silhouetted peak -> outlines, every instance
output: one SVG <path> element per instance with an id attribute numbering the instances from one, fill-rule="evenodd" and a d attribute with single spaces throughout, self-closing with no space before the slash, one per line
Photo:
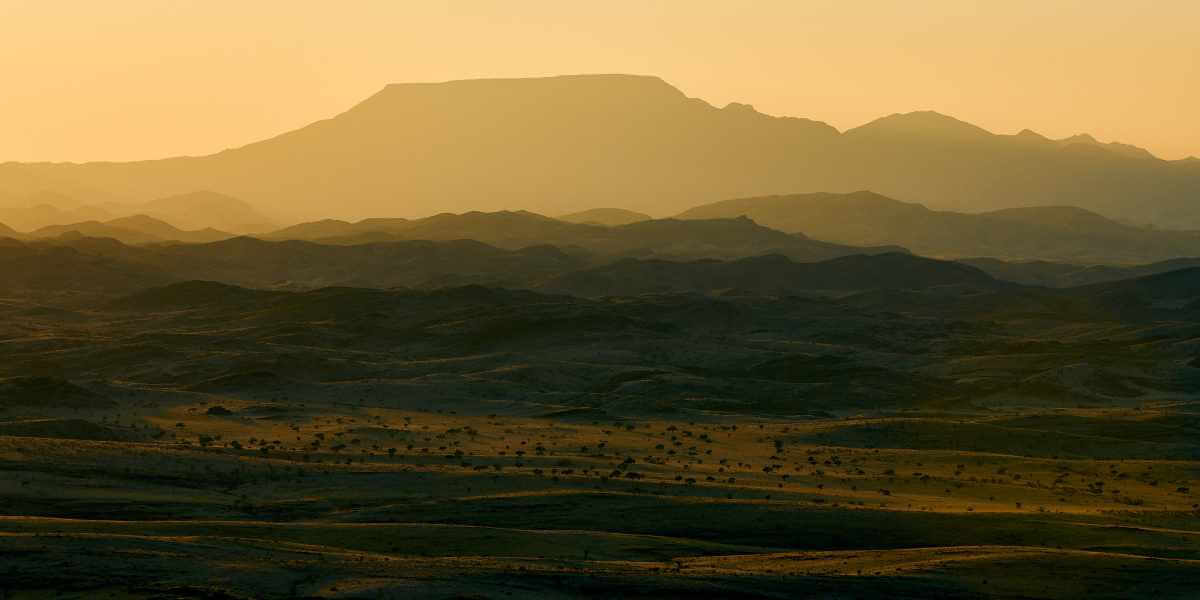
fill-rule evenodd
<path id="1" fill-rule="evenodd" d="M 847 135 L 896 135 L 964 139 L 968 138 L 989 137 L 991 133 L 977 126 L 934 111 L 917 111 L 906 113 L 897 113 L 878 119 L 867 124 L 847 131 Z"/>
<path id="2" fill-rule="evenodd" d="M 1098 148 L 1123 156 L 1135 158 L 1156 158 L 1152 153 L 1140 147 L 1118 142 L 1102 143 L 1088 133 L 1083 133 L 1057 140 L 1057 144 L 1065 148 L 1077 147 Z"/>
<path id="3" fill-rule="evenodd" d="M 1058 140 L 1065 144 L 1081 143 L 1094 145 L 1100 143 L 1091 135 L 1086 133 L 1083 133 Z"/>
<path id="4" fill-rule="evenodd" d="M 1021 130 L 1017 135 L 1017 137 L 1025 139 L 1040 141 L 1047 141 L 1050 139 L 1030 129 L 1026 128 Z"/>

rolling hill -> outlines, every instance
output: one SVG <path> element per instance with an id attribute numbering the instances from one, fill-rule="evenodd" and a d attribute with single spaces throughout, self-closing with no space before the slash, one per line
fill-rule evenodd
<path id="1" fill-rule="evenodd" d="M 710 260 L 687 262 L 627 259 L 599 267 L 572 272 L 555 278 L 542 285 L 540 289 L 580 296 L 627 296 L 669 293 L 715 293 L 760 296 L 784 296 L 813 292 L 835 293 L 885 288 L 912 289 L 951 285 L 967 285 L 989 288 L 1001 285 L 980 270 L 970 266 L 897 253 L 891 254 L 848 256 L 815 263 L 797 263 L 778 255 L 761 256 L 726 262 Z"/>
<path id="2" fill-rule="evenodd" d="M 441 241 L 471 239 L 502 248 L 515 249 L 541 245 L 577 248 L 602 256 L 635 256 L 677 259 L 704 258 L 738 258 L 774 253 L 783 254 L 796 261 L 815 261 L 853 254 L 905 251 L 897 246 L 855 247 L 814 240 L 799 234 L 788 234 L 759 225 L 747 218 L 691 220 L 666 219 L 642 221 L 616 226 L 570 223 L 526 211 L 504 211 L 489 213 L 475 211 L 461 214 L 445 213 L 418 220 L 388 219 L 368 219 L 354 223 L 332 220 L 304 223 L 262 236 L 269 240 L 297 239 L 330 244 L 352 245 L 373 242 L 426 240 Z"/>
<path id="3" fill-rule="evenodd" d="M 63 236 L 78 236 L 100 238 L 111 238 L 127 244 L 140 244 L 160 242 L 178 242 L 201 243 L 228 239 L 234 235 L 210 228 L 191 231 L 182 230 L 164 221 L 145 215 L 135 215 L 102 222 L 93 221 L 47 226 L 23 235 L 16 236 L 31 239 L 39 239 Z"/>
<path id="4" fill-rule="evenodd" d="M 1016 208 L 978 214 L 931 210 L 919 204 L 903 202 L 872 192 L 862 191 L 848 194 L 819 193 L 740 198 L 694 207 L 678 216 L 684 219 L 707 219 L 746 216 L 763 225 L 789 232 L 798 232 L 839 243 L 858 245 L 898 244 L 922 255 L 952 258 L 989 257 L 1013 260 L 1036 259 L 1091 264 L 1102 263 L 1145 263 L 1185 256 L 1200 256 L 1200 232 L 1165 231 L 1125 225 L 1081 208 L 1056 206 Z"/>
<path id="5" fill-rule="evenodd" d="M 658 78 L 622 75 L 582 75 L 528 79 L 497 79 L 390 85 L 342 114 L 263 141 L 205 156 L 139 162 L 70 164 L 12 163 L 0 164 L 0 197 L 11 203 L 48 191 L 92 203 L 114 201 L 136 203 L 210 189 L 251 201 L 257 208 L 298 219 L 359 218 L 375 214 L 426 215 L 442 211 L 501 210 L 519 206 L 553 215 L 610 205 L 660 215 L 720 199 L 796 192 L 874 190 L 894 198 L 922 201 L 937 209 L 982 211 L 1021 206 L 1073 205 L 1121 219 L 1173 228 L 1200 228 L 1200 213 L 1193 201 L 1200 189 L 1200 165 L 1193 161 L 1163 161 L 1126 145 L 1102 144 L 1084 136 L 1055 141 L 1036 134 L 998 135 L 932 111 L 892 115 L 843 133 L 817 120 L 768 116 L 740 103 L 719 108 L 689 96 Z M 235 223 L 179 224 L 243 232 Z"/>

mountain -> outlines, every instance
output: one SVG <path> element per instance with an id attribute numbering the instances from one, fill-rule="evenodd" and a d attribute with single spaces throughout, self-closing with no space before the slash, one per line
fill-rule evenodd
<path id="1" fill-rule="evenodd" d="M 569 273 L 552 279 L 541 286 L 542 290 L 581 296 L 629 296 L 653 293 L 729 293 L 741 295 L 787 296 L 809 292 L 850 292 L 885 288 L 912 289 L 953 285 L 967 285 L 987 288 L 996 286 L 997 282 L 976 267 L 897 253 L 849 256 L 816 263 L 797 263 L 778 255 L 761 256 L 726 262 L 711 260 L 684 262 L 627 259 L 603 266 Z"/>
<path id="2" fill-rule="evenodd" d="M 189 231 L 181 230 L 166 222 L 144 215 L 136 215 L 111 220 L 103 223 L 92 221 L 42 227 L 21 237 L 37 239 L 65 236 L 79 236 L 97 238 L 111 238 L 127 244 L 140 244 L 171 241 L 197 243 L 216 241 L 234 237 L 230 234 L 212 229 Z"/>
<path id="3" fill-rule="evenodd" d="M 976 258 L 972 259 L 960 259 L 959 262 L 977 267 L 998 279 L 1029 285 L 1035 285 L 1063 288 L 1130 279 L 1193 267 L 1200 267 L 1200 258 L 1181 258 L 1134 266 L 1100 265 L 1084 265 L 1043 261 L 1015 262 L 1008 262 L 992 258 Z"/>
<path id="4" fill-rule="evenodd" d="M 473 284 L 531 287 L 552 277 L 590 265 L 584 259 L 544 246 L 508 251 L 470 240 L 437 242 L 415 241 L 342 246 L 296 241 L 272 242 L 243 237 L 203 244 L 164 244 L 133 247 L 110 238 L 92 238 L 75 236 L 0 244 L 0 272 L 13 274 L 3 282 L 6 290 L 67 290 L 99 294 L 125 293 L 162 283 L 205 280 L 258 288 L 307 289 L 327 286 L 398 287 L 428 288 Z"/>
<path id="5" fill-rule="evenodd" d="M 618 208 L 597 208 L 560 216 L 559 220 L 576 223 L 613 226 L 618 225 L 624 225 L 653 218 L 646 214 Z"/>
<path id="6" fill-rule="evenodd" d="M 897 244 L 923 255 L 948 258 L 987 257 L 1026 261 L 1032 259 L 1081 263 L 1144 263 L 1184 256 L 1200 256 L 1200 232 L 1157 230 L 1123 224 L 1081 208 L 1056 206 L 1016 208 L 978 214 L 931 210 L 919 204 L 903 202 L 871 192 L 862 191 L 848 194 L 819 193 L 740 198 L 694 207 L 678 216 L 682 219 L 708 219 L 746 216 L 766 226 L 789 232 L 798 232 L 839 243 L 855 245 Z"/>
<path id="7" fill-rule="evenodd" d="M 0 207 L 0 220 L 21 231 L 31 231 L 49 226 L 89 221 L 101 221 L 111 219 L 114 215 L 109 211 L 99 207 L 89 206 L 62 208 L 48 203 L 43 202 L 27 206 L 20 206 Z"/>
<path id="8" fill-rule="evenodd" d="M 185 230 L 216 229 L 240 234 L 270 231 L 276 227 L 274 221 L 261 213 L 245 201 L 227 195 L 209 191 L 198 191 L 157 198 L 136 208 L 139 212 L 172 223 Z"/>
<path id="9" fill-rule="evenodd" d="M 938 209 L 981 211 L 1020 206 L 1073 205 L 1128 221 L 1170 227 L 1200 227 L 1200 213 L 1193 201 L 1200 189 L 1200 165 L 1190 161 L 1164 161 L 1109 144 L 1053 141 L 1036 134 L 998 135 L 931 111 L 892 115 L 843 133 L 815 120 L 768 116 L 737 102 L 721 108 L 687 96 L 658 78 L 622 75 L 584 75 L 527 79 L 497 79 L 390 85 L 342 114 L 263 141 L 207 156 L 124 163 L 8 163 L 0 166 L 0 195 L 15 198 L 46 191 L 105 201 L 115 198 L 132 204 L 206 188 L 248 200 L 261 209 L 299 219 L 364 217 L 374 214 L 429 215 L 440 211 L 501 210 L 519 206 L 549 214 L 567 214 L 591 206 L 613 206 L 654 214 L 667 214 L 719 199 L 782 193 L 871 189 L 898 199 L 920 200 Z M 251 229 L 244 217 L 232 223 L 189 224 L 149 210 L 138 211 L 190 228 L 208 226 L 237 233 Z"/>
<path id="10" fill-rule="evenodd" d="M 4 224 L 0 222 L 0 237 L 15 237 L 19 236 L 18 232 Z"/>
<path id="11" fill-rule="evenodd" d="M 65 244 L 37 244 L 15 243 L 0 246 L 0 271 L 6 274 L 0 287 L 7 294 L 35 292 L 86 296 L 92 294 L 109 294 L 126 293 L 149 286 L 165 284 L 176 279 L 166 271 L 152 265 L 143 264 L 72 247 Z"/>
<path id="12" fill-rule="evenodd" d="M 164 221 L 145 215 L 135 215 L 107 221 L 106 225 L 139 232 L 157 237 L 164 240 L 197 243 L 211 242 L 234 237 L 232 234 L 210 228 L 188 231 L 182 230 Z"/>
<path id="13" fill-rule="evenodd" d="M 148 217 L 178 225 L 184 230 L 212 230 L 248 233 L 268 231 L 278 227 L 273 221 L 243 201 L 213 192 L 196 192 L 159 198 L 143 203 L 104 202 L 100 204 L 80 204 L 81 200 L 60 192 L 41 191 L 25 197 L 25 203 L 0 208 L 0 219 L 23 232 L 88 222 L 112 222 L 115 218 Z M 181 239 L 163 235 L 163 239 Z"/>
<path id="14" fill-rule="evenodd" d="M 701 258 L 738 258 L 774 253 L 783 254 L 797 261 L 813 261 L 853 254 L 904 251 L 897 246 L 855 247 L 813 240 L 801 235 L 785 233 L 761 226 L 747 218 L 699 220 L 650 220 L 615 226 L 570 223 L 526 211 L 502 211 L 489 213 L 476 211 L 461 214 L 445 213 L 418 220 L 370 219 L 354 223 L 332 220 L 301 224 L 262 236 L 270 240 L 301 239 L 330 244 L 351 245 L 384 241 L 415 240 L 445 241 L 471 239 L 502 248 L 515 249 L 546 244 L 568 248 L 578 248 L 604 256 L 633 256 L 678 259 Z"/>
<path id="15" fill-rule="evenodd" d="M 167 241 L 166 239 L 150 233 L 94 221 L 86 221 L 72 224 L 47 226 L 29 233 L 24 236 L 31 239 L 52 238 L 63 236 L 102 238 L 110 238 L 128 244 L 142 244 Z"/>
<path id="16" fill-rule="evenodd" d="M 1067 291 L 1072 295 L 1111 309 L 1117 318 L 1128 320 L 1148 319 L 1163 320 L 1180 320 L 1192 323 L 1200 318 L 1200 267 L 1189 267 L 1132 279 L 1075 287 Z"/>

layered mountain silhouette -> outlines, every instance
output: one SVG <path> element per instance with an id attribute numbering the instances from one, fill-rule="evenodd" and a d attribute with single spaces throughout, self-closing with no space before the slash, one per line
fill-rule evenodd
<path id="1" fill-rule="evenodd" d="M 1013 259 L 1039 259 L 1085 263 L 1146 263 L 1184 256 L 1200 256 L 1200 232 L 1158 230 L 1122 224 L 1081 208 L 1052 206 L 1007 209 L 979 214 L 931 210 L 920 204 L 901 202 L 870 191 L 845 194 L 798 194 L 732 199 L 690 209 L 678 216 L 683 219 L 707 219 L 746 216 L 763 225 L 787 232 L 803 232 L 814 237 L 850 245 L 898 244 L 922 255 L 957 258 L 986 257 Z"/>
<path id="2" fill-rule="evenodd" d="M 768 116 L 736 102 L 721 109 L 687 96 L 658 78 L 622 75 L 589 75 L 526 79 L 498 79 L 391 85 L 340 115 L 264 141 L 207 156 L 124 163 L 50 164 L 0 164 L 0 204 L 12 204 L 42 193 L 56 193 L 87 203 L 140 203 L 197 190 L 212 190 L 247 200 L 272 213 L 309 218 L 431 214 L 442 211 L 499 210 L 520 207 L 553 215 L 599 206 L 614 206 L 660 215 L 727 198 L 798 192 L 871 190 L 941 209 L 982 211 L 1019 206 L 1072 205 L 1128 221 L 1177 228 L 1199 228 L 1200 165 L 1193 161 L 1163 161 L 1130 146 L 1099 143 L 1087 136 L 1055 141 L 1033 133 L 1000 136 L 941 114 L 926 112 L 892 115 L 843 133 L 819 121 Z M 185 228 L 211 227 L 240 233 L 234 223 L 177 224 Z"/>
<path id="3" fill-rule="evenodd" d="M 231 234 L 210 228 L 190 231 L 182 230 L 164 221 L 145 215 L 135 215 L 102 222 L 90 221 L 60 225 L 47 226 L 26 234 L 12 233 L 13 237 L 33 239 L 67 236 L 105 238 L 111 238 L 127 244 L 140 244 L 172 241 L 198 243 L 216 241 L 235 237 Z"/>
<path id="4" fill-rule="evenodd" d="M 274 222 L 244 201 L 214 192 L 203 191 L 158 198 L 149 202 L 128 204 L 105 202 L 98 204 L 79 204 L 84 200 L 95 200 L 91 195 L 77 199 L 58 193 L 43 191 L 26 196 L 24 203 L 0 208 L 0 221 L 9 224 L 18 231 L 32 232 L 58 226 L 97 222 L 111 222 L 115 219 L 133 217 L 143 218 L 147 217 L 170 223 L 183 230 L 209 230 L 228 231 L 239 234 L 269 231 L 277 227 Z M 165 238 L 186 240 L 190 238 L 169 238 L 170 233 L 162 229 Z"/>
<path id="5" fill-rule="evenodd" d="M 502 248 L 516 249 L 547 244 L 569 248 L 578 248 L 597 255 L 675 258 L 739 258 L 774 253 L 785 255 L 795 260 L 809 262 L 854 254 L 905 251 L 896 245 L 866 247 L 848 246 L 811 239 L 801 234 L 789 234 L 762 226 L 747 218 L 685 220 L 667 219 L 642 221 L 616 226 L 570 223 L 525 211 L 446 213 L 422 219 L 368 219 L 354 223 L 332 220 L 304 223 L 265 235 L 264 240 L 303 240 L 345 245 L 402 240 L 448 240 L 471 239 Z"/>
<path id="6" fill-rule="evenodd" d="M 324 244 L 302 241 L 266 241 L 244 236 L 206 244 L 127 245 L 109 238 L 62 237 L 28 242 L 9 239 L 0 246 L 0 267 L 10 274 L 3 287 L 10 292 L 68 291 L 74 294 L 108 296 L 127 293 L 165 283 L 201 280 L 264 289 L 310 289 L 333 286 L 428 289 L 467 285 L 481 285 L 544 290 L 583 296 L 669 292 L 710 294 L 741 290 L 756 294 L 785 295 L 808 291 L 836 292 L 881 288 L 922 288 L 937 285 L 994 283 L 993 279 L 975 267 L 894 253 L 843 256 L 822 262 L 801 263 L 777 254 L 731 260 L 678 261 L 627 259 L 562 250 L 549 244 L 508 250 L 471 240 L 398 241 L 351 245 Z"/>

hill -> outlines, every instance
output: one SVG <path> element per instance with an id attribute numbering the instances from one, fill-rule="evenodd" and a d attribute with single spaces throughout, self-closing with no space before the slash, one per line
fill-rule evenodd
<path id="1" fill-rule="evenodd" d="M 657 260 L 626 259 L 609 265 L 569 273 L 555 278 L 539 287 L 544 290 L 583 296 L 627 296 L 670 293 L 728 293 L 740 295 L 785 296 L 810 292 L 841 293 L 885 288 L 911 289 L 950 285 L 967 285 L 988 288 L 997 286 L 997 282 L 980 270 L 969 266 L 896 253 L 890 254 L 849 256 L 816 263 L 797 263 L 778 255 L 761 256 L 728 262 L 709 260 L 682 263 Z"/>
<path id="2" fill-rule="evenodd" d="M 272 219 L 264 215 L 248 203 L 232 196 L 210 191 L 196 191 L 157 198 L 140 206 L 131 207 L 131 210 L 166 221 L 186 230 L 213 229 L 241 234 L 269 231 L 276 227 Z"/>
<path id="3" fill-rule="evenodd" d="M 10 225 L 16 230 L 28 232 L 48 226 L 90 221 L 104 221 L 113 218 L 112 212 L 98 206 L 71 206 L 71 200 L 58 194 L 41 194 L 28 198 L 29 204 L 25 206 L 14 206 L 0 207 L 0 221 Z M 57 206 L 55 202 L 66 204 L 66 206 Z"/>
<path id="4" fill-rule="evenodd" d="M 65 236 L 104 238 L 111 238 L 127 244 L 141 244 L 166 241 L 166 239 L 154 234 L 127 228 L 116 225 L 94 221 L 47 226 L 26 234 L 24 237 L 35 239 Z"/>
<path id="5" fill-rule="evenodd" d="M 560 216 L 559 219 L 567 222 L 610 226 L 621 225 L 652 219 L 651 215 L 618 208 L 597 208 Z"/>
<path id="6" fill-rule="evenodd" d="M 1200 232 L 1163 231 L 1125 225 L 1081 208 L 1056 206 L 1017 208 L 979 214 L 931 210 L 919 204 L 903 202 L 872 192 L 862 191 L 848 194 L 814 193 L 731 199 L 692 208 L 678 216 L 685 219 L 708 219 L 747 216 L 764 225 L 784 231 L 800 231 L 818 238 L 853 245 L 897 244 L 923 255 L 952 258 L 991 257 L 1014 260 L 1036 259 L 1082 263 L 1144 263 L 1184 256 L 1200 256 Z"/>
<path id="7" fill-rule="evenodd" d="M 127 230 L 137 231 L 148 235 L 152 235 L 164 240 L 197 243 L 217 241 L 230 238 L 232 234 L 210 228 L 188 231 L 180 229 L 171 224 L 159 219 L 145 215 L 140 214 L 108 221 L 106 225 Z"/>
<path id="8" fill-rule="evenodd" d="M 47 226 L 21 236 L 30 239 L 39 239 L 63 236 L 80 236 L 98 238 L 111 238 L 127 244 L 140 244 L 171 241 L 180 242 L 200 243 L 228 239 L 233 235 L 213 229 L 185 231 L 159 219 L 140 214 L 132 216 L 115 219 L 101 223 L 94 221 Z"/>
<path id="9" fill-rule="evenodd" d="M 759 225 L 749 219 L 674 220 L 668 219 L 642 221 L 616 226 L 570 223 L 526 211 L 504 211 L 489 213 L 475 211 L 461 214 L 445 213 L 418 220 L 370 219 L 354 223 L 332 220 L 301 224 L 262 236 L 269 240 L 301 239 L 329 244 L 352 245 L 385 241 L 416 240 L 446 241 L 470 239 L 509 250 L 544 245 L 581 249 L 604 256 L 634 256 L 676 259 L 705 258 L 738 258 L 774 253 L 783 254 L 797 261 L 814 261 L 853 254 L 904 251 L 897 246 L 855 247 L 813 240 L 801 235 L 788 234 Z"/>
<path id="10" fill-rule="evenodd" d="M 1192 267 L 1200 266 L 1200 258 L 1179 258 L 1142 265 L 1129 266 L 1109 265 L 1085 265 L 1044 261 L 1008 262 L 992 258 L 974 258 L 957 261 L 979 268 L 998 279 L 1029 285 L 1035 285 L 1051 287 L 1073 287 L 1135 278 Z"/>
<path id="11" fill-rule="evenodd" d="M 10 291 L 68 292 L 80 294 L 125 294 L 150 286 L 193 280 L 207 280 L 259 288 L 293 288 L 306 289 L 330 286 L 408 287 L 425 288 L 471 284 L 505 285 L 512 287 L 531 287 L 546 279 L 588 265 L 587 260 L 544 246 L 507 250 L 468 240 L 444 241 L 410 241 L 344 246 L 295 241 L 272 242 L 243 237 L 213 243 L 131 246 L 109 238 L 67 237 L 0 245 L 0 268 L 7 274 L 4 288 Z"/>
<path id="12" fill-rule="evenodd" d="M 0 197 L 21 198 L 44 192 L 136 204 L 205 188 L 249 200 L 258 208 L 298 219 L 332 217 L 347 219 L 377 214 L 426 215 L 440 211 L 499 210 L 519 206 L 551 215 L 620 202 L 622 208 L 662 215 L 726 198 L 795 192 L 873 190 L 899 199 L 918 199 L 938 209 L 981 211 L 1019 206 L 1072 205 L 1133 222 L 1180 228 L 1200 228 L 1200 212 L 1192 201 L 1200 190 L 1200 165 L 1192 161 L 1163 161 L 1122 145 L 1092 143 L 1085 139 L 1052 140 L 1035 134 L 999 135 L 933 112 L 892 115 L 843 133 L 817 120 L 768 116 L 738 102 L 719 108 L 686 95 L 658 78 L 622 75 L 583 75 L 529 79 L 496 79 L 390 85 L 340 115 L 270 139 L 207 156 L 136 162 L 71 164 L 9 163 L 0 166 Z M 184 215 L 140 210 L 188 228 L 212 227 L 237 233 L 252 229 L 244 217 L 221 223 L 190 223 L 170 218 Z M 186 197 L 179 200 L 195 209 L 200 200 Z"/>

